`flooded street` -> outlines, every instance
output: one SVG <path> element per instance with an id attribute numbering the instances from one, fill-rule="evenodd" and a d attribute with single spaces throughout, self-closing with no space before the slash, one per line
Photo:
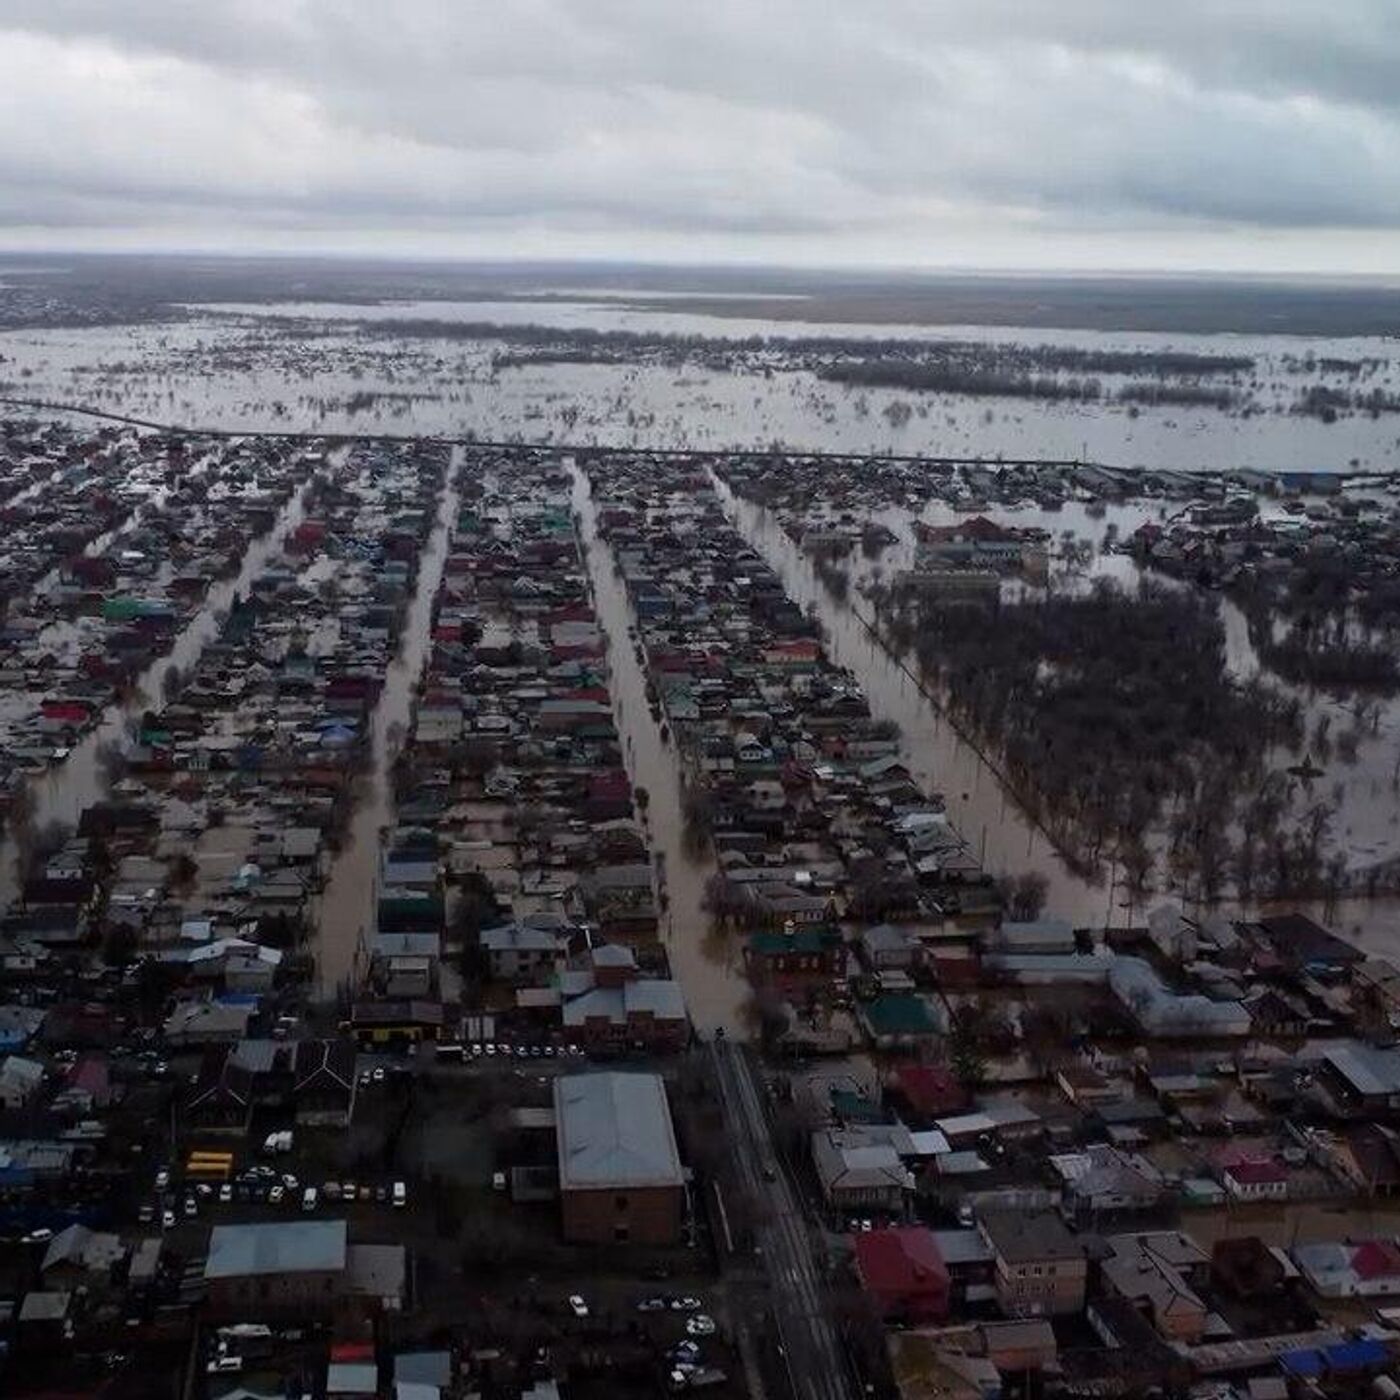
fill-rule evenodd
<path id="1" fill-rule="evenodd" d="M 223 615 L 236 595 L 244 594 L 272 558 L 280 554 L 285 537 L 302 521 L 306 486 L 304 482 L 280 511 L 272 528 L 250 545 L 235 576 L 212 584 L 197 614 L 177 636 L 173 648 L 147 666 L 123 700 L 109 708 L 101 722 L 77 743 L 62 764 L 31 780 L 28 786 L 33 805 L 31 826 L 36 831 L 55 821 L 75 826 L 85 808 L 105 797 L 101 753 L 108 744 L 122 741 L 128 722 L 158 700 L 162 677 L 172 665 L 188 673 L 207 643 L 216 636 Z M 12 830 L 7 830 L 0 846 L 0 903 L 9 903 L 18 895 L 20 879 L 19 848 Z"/>
<path id="2" fill-rule="evenodd" d="M 865 689 L 875 714 L 899 723 L 904 752 L 918 780 L 944 796 L 949 815 L 991 874 L 1038 872 L 1048 881 L 1046 912 L 1085 928 L 1142 921 L 1150 907 L 1177 896 L 1160 888 L 1130 905 L 1121 886 L 1111 892 L 1107 878 L 1097 885 L 1070 872 L 1045 834 L 1029 821 L 987 760 L 965 739 L 920 688 L 915 679 L 873 636 L 860 614 L 869 604 L 837 601 L 818 581 L 810 561 L 781 528 L 774 514 L 736 496 L 724 482 L 716 479 L 717 491 L 738 528 L 782 578 L 788 593 L 805 607 L 815 607 L 834 661 L 852 669 Z M 1345 898 L 1330 906 L 1308 900 L 1222 902 L 1219 909 L 1238 918 L 1301 909 L 1374 954 L 1400 956 L 1400 898 Z M 1356 769 L 1357 782 L 1365 786 L 1379 829 L 1393 827 L 1396 817 L 1388 760 L 1383 774 L 1372 760 Z M 1237 607 L 1222 601 L 1230 669 L 1243 676 L 1259 669 Z M 1136 577 L 1136 566 L 1122 556 L 1103 556 L 1102 562 L 1127 568 Z M 1390 742 L 1389 725 L 1383 725 L 1380 738 L 1372 741 L 1372 755 Z M 893 548 L 884 558 L 887 570 L 898 551 Z"/>
<path id="3" fill-rule="evenodd" d="M 631 618 L 628 600 L 609 546 L 598 537 L 594 504 L 586 477 L 574 468 L 573 504 L 598 618 L 608 637 L 614 712 L 632 785 L 649 793 L 644 822 L 667 901 L 661 929 L 674 975 L 682 984 L 688 1010 L 698 1035 L 709 1039 L 717 1028 L 740 1038 L 749 1034 L 746 1007 L 752 997 L 737 941 L 710 932 L 711 920 L 702 907 L 706 880 L 717 868 L 709 856 L 697 859 L 687 852 L 683 838 L 682 785 L 677 749 L 661 741 L 660 726 L 648 708 L 645 674 L 629 631 Z"/>
<path id="4" fill-rule="evenodd" d="M 949 816 L 987 869 L 994 874 L 1038 871 L 1048 880 L 1046 911 L 1079 924 L 1101 926 L 1111 917 L 1110 892 L 1107 884 L 1095 886 L 1068 871 L 1047 837 L 1026 818 L 988 764 L 926 697 L 914 679 L 874 637 L 850 605 L 836 601 L 818 581 L 812 567 L 770 512 L 736 497 L 725 483 L 715 478 L 716 489 L 736 527 L 782 579 L 789 596 L 805 608 L 813 608 L 822 625 L 829 654 L 837 665 L 851 668 L 864 689 L 874 715 L 899 724 L 902 751 L 916 780 L 927 790 L 943 795 Z"/>
<path id="5" fill-rule="evenodd" d="M 441 496 L 432 532 L 420 556 L 413 595 L 396 656 L 389 667 L 370 724 L 370 760 L 341 849 L 335 857 L 317 907 L 312 941 L 316 959 L 318 996 L 325 1001 L 350 988 L 357 979 L 362 951 L 374 910 L 381 831 L 393 823 L 396 808 L 392 770 L 409 725 L 417 685 L 430 643 L 432 610 L 447 555 L 451 526 L 456 517 L 460 493 L 453 478 L 461 459 L 461 449 L 455 449 Z"/>

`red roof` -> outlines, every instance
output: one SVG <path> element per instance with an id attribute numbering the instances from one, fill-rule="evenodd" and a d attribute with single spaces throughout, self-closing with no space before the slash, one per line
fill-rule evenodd
<path id="1" fill-rule="evenodd" d="M 1008 542 L 1019 538 L 1019 532 L 996 523 L 980 515 L 950 526 L 934 526 L 918 523 L 915 527 L 920 538 L 927 542 L 957 541 Z"/>
<path id="2" fill-rule="evenodd" d="M 949 1286 L 949 1275 L 932 1232 L 925 1227 L 900 1227 L 859 1233 L 854 1236 L 857 1271 L 866 1289 L 877 1296 L 885 1305 L 934 1314 L 945 1311 Z"/>
<path id="3" fill-rule="evenodd" d="M 931 1116 L 960 1109 L 968 1102 L 966 1090 L 951 1069 L 945 1065 L 926 1064 L 907 1062 L 899 1065 L 895 1072 L 897 1087 L 911 1106 L 921 1113 Z"/>
<path id="4" fill-rule="evenodd" d="M 375 1349 L 373 1343 L 359 1342 L 342 1342 L 331 1345 L 330 1359 L 335 1362 L 371 1361 L 375 1360 Z"/>
<path id="5" fill-rule="evenodd" d="M 1287 1169 L 1275 1161 L 1248 1160 L 1232 1163 L 1225 1170 L 1239 1182 L 1246 1184 L 1262 1184 L 1286 1181 L 1288 1177 Z"/>
<path id="6" fill-rule="evenodd" d="M 1363 1280 L 1400 1275 L 1400 1247 L 1391 1241 L 1373 1240 L 1360 1245 L 1353 1253 L 1351 1263 L 1353 1269 Z"/>

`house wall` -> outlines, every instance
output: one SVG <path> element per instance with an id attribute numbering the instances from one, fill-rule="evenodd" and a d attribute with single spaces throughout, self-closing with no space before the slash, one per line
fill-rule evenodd
<path id="1" fill-rule="evenodd" d="M 608 1244 L 620 1242 L 655 1244 L 673 1244 L 680 1239 L 683 1211 L 683 1188 L 679 1186 L 597 1190 L 566 1189 L 561 1194 L 564 1238 L 571 1242 Z"/>
<path id="2" fill-rule="evenodd" d="M 310 1313 L 325 1316 L 335 1310 L 344 1275 L 337 1271 L 316 1271 L 304 1273 L 257 1276 L 211 1280 L 208 1286 L 208 1300 L 211 1311 L 220 1315 L 237 1314 L 252 1321 L 263 1316 Z"/>
<path id="3" fill-rule="evenodd" d="M 1083 1260 L 1065 1260 L 1009 1265 L 998 1258 L 996 1272 L 996 1287 L 999 1304 L 1008 1316 L 1023 1317 L 1076 1313 L 1082 1309 L 1085 1296 L 1086 1266 Z"/>

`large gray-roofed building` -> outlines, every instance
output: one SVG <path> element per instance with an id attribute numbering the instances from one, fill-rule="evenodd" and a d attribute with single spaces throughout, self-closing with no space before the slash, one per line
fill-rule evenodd
<path id="1" fill-rule="evenodd" d="M 205 1270 L 206 1280 L 302 1272 L 341 1271 L 345 1268 L 347 1248 L 346 1221 L 294 1221 L 271 1224 L 239 1224 L 213 1227 Z"/>
<path id="2" fill-rule="evenodd" d="M 659 1244 L 679 1237 L 685 1182 L 663 1081 L 655 1074 L 604 1072 L 559 1077 L 554 1084 L 560 1191 L 566 1239 L 597 1242 L 642 1241 Z"/>
<path id="3" fill-rule="evenodd" d="M 658 1074 L 603 1072 L 558 1077 L 554 1086 L 561 1188 L 611 1189 L 617 1187 L 680 1185 L 684 1179 L 663 1082 Z"/>

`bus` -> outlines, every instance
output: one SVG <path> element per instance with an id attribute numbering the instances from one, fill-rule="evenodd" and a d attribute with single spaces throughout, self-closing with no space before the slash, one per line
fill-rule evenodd
<path id="1" fill-rule="evenodd" d="M 189 1179 L 208 1181 L 228 1181 L 233 1173 L 234 1157 L 231 1152 L 196 1151 L 191 1153 L 186 1164 L 185 1173 Z"/>

